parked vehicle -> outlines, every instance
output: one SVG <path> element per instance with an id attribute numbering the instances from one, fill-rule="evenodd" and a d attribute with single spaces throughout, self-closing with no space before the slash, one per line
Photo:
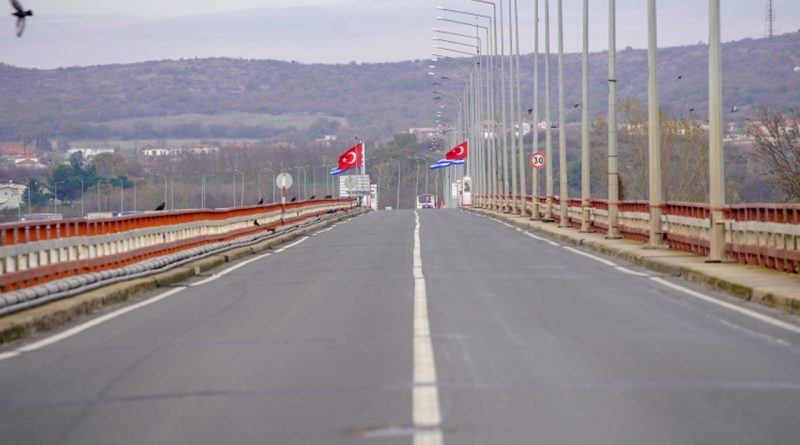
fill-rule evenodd
<path id="1" fill-rule="evenodd" d="M 424 208 L 435 209 L 435 197 L 430 194 L 423 194 L 417 196 L 417 203 L 416 208 L 419 209 L 426 209 Z"/>

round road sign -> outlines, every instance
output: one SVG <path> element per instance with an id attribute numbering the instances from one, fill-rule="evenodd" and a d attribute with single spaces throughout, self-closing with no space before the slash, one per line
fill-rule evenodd
<path id="1" fill-rule="evenodd" d="M 293 179 L 291 175 L 286 172 L 282 172 L 277 175 L 276 180 L 276 186 L 279 188 L 285 188 L 287 189 L 291 187 L 293 183 Z"/>
<path id="2" fill-rule="evenodd" d="M 540 152 L 536 152 L 531 155 L 530 159 L 530 163 L 533 168 L 538 169 L 545 167 L 546 163 L 546 156 Z"/>

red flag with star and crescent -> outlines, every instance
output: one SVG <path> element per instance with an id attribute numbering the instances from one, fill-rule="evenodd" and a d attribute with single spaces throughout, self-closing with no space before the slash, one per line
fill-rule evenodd
<path id="1" fill-rule="evenodd" d="M 454 147 L 446 153 L 445 159 L 450 160 L 457 160 L 466 159 L 468 156 L 468 141 L 464 141 L 464 142 Z"/>
<path id="2" fill-rule="evenodd" d="M 363 164 L 363 155 L 362 144 L 359 144 L 352 148 L 348 150 L 343 154 L 339 158 L 338 163 L 338 167 L 340 171 L 344 171 L 348 170 L 352 168 L 361 167 Z"/>

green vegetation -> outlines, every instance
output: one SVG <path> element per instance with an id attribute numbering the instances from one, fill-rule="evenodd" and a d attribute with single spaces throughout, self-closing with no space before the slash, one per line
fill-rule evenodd
<path id="1" fill-rule="evenodd" d="M 42 70 L 22 69 L 0 64 L 0 140 L 25 140 L 47 146 L 47 139 L 85 139 L 232 138 L 255 139 L 313 137 L 320 132 L 297 133 L 322 118 L 352 127 L 362 136 L 382 141 L 413 126 L 430 126 L 436 109 L 431 97 L 432 85 L 426 61 L 372 64 L 308 65 L 277 61 L 239 60 L 216 58 Z M 723 45 L 724 99 L 727 108 L 736 104 L 741 112 L 727 119 L 741 120 L 761 106 L 784 107 L 800 103 L 800 74 L 793 72 L 800 33 L 791 33 L 768 39 L 748 39 Z M 699 45 L 659 50 L 660 96 L 663 108 L 677 117 L 691 117 L 689 109 L 696 109 L 694 116 L 703 118 L 707 104 L 707 45 Z M 620 97 L 646 99 L 646 50 L 621 50 L 618 59 L 618 90 Z M 595 115 L 607 109 L 606 53 L 591 54 L 591 113 Z M 576 53 L 565 56 L 565 93 L 568 104 L 580 103 L 580 58 Z M 454 79 L 462 78 L 457 72 L 469 69 L 469 60 L 439 60 L 437 70 Z M 527 74 L 522 85 L 523 107 L 529 109 L 533 86 Z M 534 57 L 527 55 L 521 58 L 521 72 L 532 73 Z M 460 89 L 460 82 L 443 82 L 443 88 Z M 572 111 L 566 119 L 577 122 L 580 113 Z"/>

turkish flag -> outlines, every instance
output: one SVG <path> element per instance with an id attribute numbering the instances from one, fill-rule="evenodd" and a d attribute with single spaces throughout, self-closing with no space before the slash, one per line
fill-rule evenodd
<path id="1" fill-rule="evenodd" d="M 454 147 L 446 153 L 445 159 L 450 160 L 457 160 L 466 159 L 468 156 L 468 141 L 464 141 L 463 143 Z"/>
<path id="2" fill-rule="evenodd" d="M 362 144 L 359 144 L 354 147 L 350 149 L 343 154 L 339 157 L 338 164 L 339 170 L 343 171 L 348 170 L 352 168 L 361 167 L 363 164 L 363 155 Z"/>

